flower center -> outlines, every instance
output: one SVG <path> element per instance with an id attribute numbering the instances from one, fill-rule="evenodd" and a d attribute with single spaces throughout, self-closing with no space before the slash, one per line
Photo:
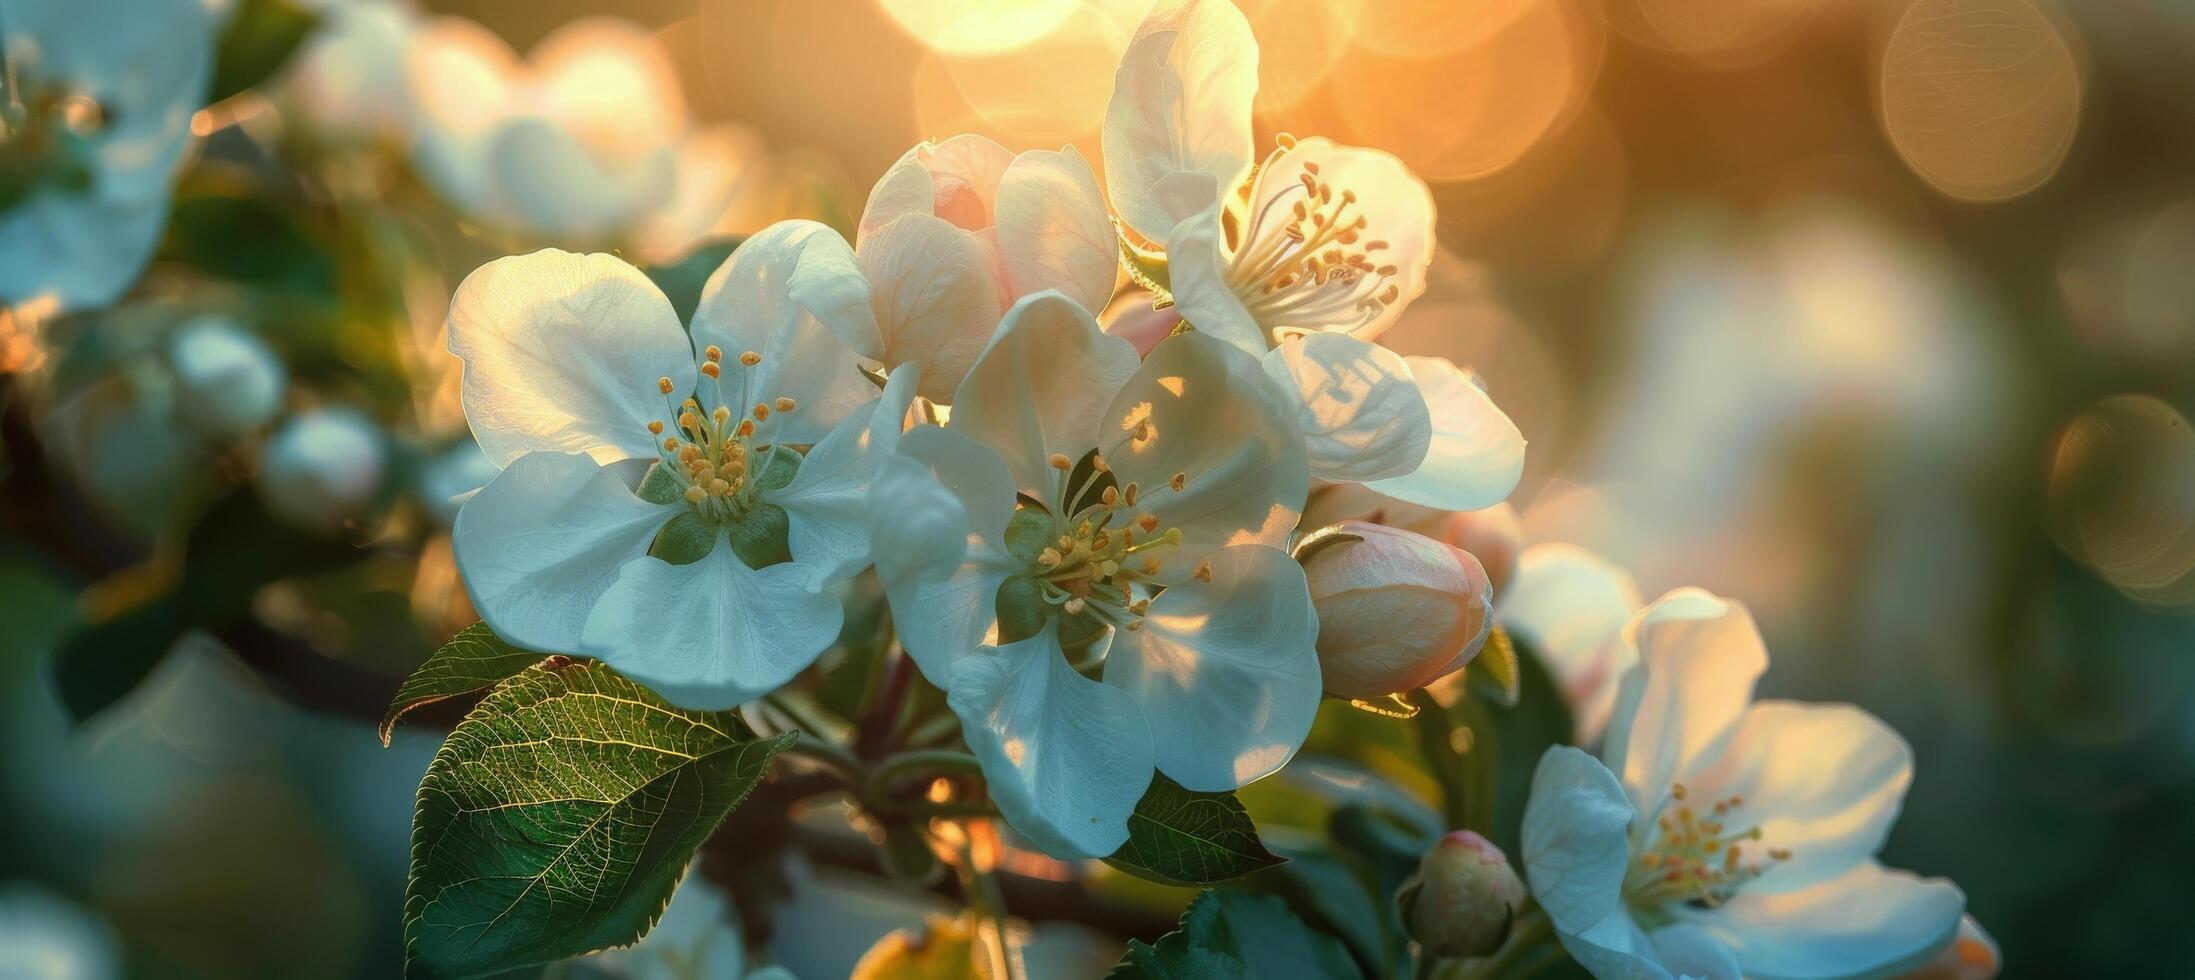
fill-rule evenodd
<path id="1" fill-rule="evenodd" d="M 1261 325 L 1276 327 L 1349 330 L 1368 324 L 1399 297 L 1396 265 L 1381 262 L 1376 254 L 1389 248 L 1387 242 L 1367 237 L 1370 220 L 1357 205 L 1357 194 L 1322 177 L 1317 161 L 1303 160 L 1293 173 L 1282 173 L 1279 162 L 1296 141 L 1284 133 L 1277 150 L 1255 176 L 1249 200 L 1264 201 L 1235 239 L 1237 245 L 1225 274 L 1232 289 Z"/>
<path id="2" fill-rule="evenodd" d="M 1745 804 L 1741 796 L 1717 800 L 1702 811 L 1687 801 L 1687 788 L 1679 782 L 1672 787 L 1673 808 L 1667 808 L 1648 832 L 1649 846 L 1634 849 L 1637 857 L 1623 884 L 1624 895 L 1636 911 L 1649 918 L 1662 917 L 1667 906 L 1681 902 L 1704 908 L 1717 907 L 1733 896 L 1740 888 L 1791 856 L 1789 850 L 1762 847 L 1759 825 L 1732 831 L 1733 820 Z"/>
<path id="3" fill-rule="evenodd" d="M 1036 554 L 1034 575 L 1044 599 L 1072 616 L 1088 612 L 1109 623 L 1131 631 L 1139 629 L 1151 598 L 1135 594 L 1135 585 L 1153 580 L 1165 567 L 1159 550 L 1179 544 L 1183 535 L 1178 527 L 1161 527 L 1160 518 L 1148 509 L 1149 499 L 1137 483 L 1118 484 L 1102 454 L 1092 453 L 1088 458 L 1088 474 L 1063 496 L 1056 514 L 1066 515 L 1052 526 L 1059 533 Z M 1053 454 L 1049 461 L 1053 467 L 1071 475 L 1077 467 L 1065 454 Z M 1180 493 L 1187 485 L 1186 473 L 1176 473 L 1162 492 Z M 1209 579 L 1209 566 L 1199 565 L 1197 576 Z"/>
<path id="4" fill-rule="evenodd" d="M 675 385 L 669 377 L 659 378 L 658 387 L 675 425 L 667 435 L 663 419 L 651 420 L 647 430 L 658 439 L 660 470 L 674 481 L 678 494 L 702 517 L 712 523 L 725 523 L 745 514 L 763 480 L 786 447 L 776 440 L 763 447 L 757 437 L 759 426 L 796 410 L 796 401 L 789 397 L 749 402 L 755 369 L 763 359 L 752 350 L 741 355 L 736 399 L 725 391 L 721 348 L 710 344 L 699 367 L 704 380 L 694 395 L 675 405 L 670 401 Z M 711 404 L 703 404 L 702 394 L 709 395 Z"/>

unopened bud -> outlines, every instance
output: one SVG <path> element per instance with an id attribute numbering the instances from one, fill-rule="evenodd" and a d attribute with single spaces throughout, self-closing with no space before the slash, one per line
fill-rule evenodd
<path id="1" fill-rule="evenodd" d="M 181 325 L 170 340 L 169 355 L 180 393 L 177 406 L 184 421 L 193 429 L 216 440 L 228 441 L 270 421 L 281 407 L 286 382 L 284 366 L 270 348 L 254 334 L 221 316 L 201 316 Z"/>
<path id="2" fill-rule="evenodd" d="M 365 416 L 348 408 L 313 409 L 290 419 L 268 443 L 258 481 L 260 495 L 273 514 L 303 528 L 330 529 L 363 509 L 379 491 L 385 467 L 385 450 L 382 434 Z"/>
<path id="3" fill-rule="evenodd" d="M 1319 620 L 1318 652 L 1327 693 L 1346 699 L 1372 699 L 1419 688 L 1466 665 L 1480 651 L 1491 628 L 1491 588 L 1480 562 L 1460 549 L 1412 532 L 1349 520 L 1337 526 L 1336 540 L 1304 556 L 1304 567 Z"/>
<path id="4" fill-rule="evenodd" d="M 1431 957 L 1471 957 L 1491 955 L 1507 940 L 1515 913 L 1525 899 L 1526 889 L 1500 849 L 1473 831 L 1455 831 L 1442 838 L 1423 856 L 1417 872 L 1400 888 L 1395 899 L 1403 927 Z"/>

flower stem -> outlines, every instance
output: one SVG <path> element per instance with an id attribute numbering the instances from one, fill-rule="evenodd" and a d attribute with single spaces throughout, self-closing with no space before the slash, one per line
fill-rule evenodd
<path id="1" fill-rule="evenodd" d="M 900 753 L 882 760 L 870 772 L 863 796 L 873 804 L 887 804 L 895 782 L 916 773 L 981 775 L 980 761 L 969 753 L 947 750 L 917 750 Z"/>
<path id="2" fill-rule="evenodd" d="M 1553 935 L 1552 922 L 1534 900 L 1528 898 L 1519 913 L 1510 937 L 1494 955 L 1471 963 L 1458 976 L 1458 980 L 1519 980 L 1537 973 L 1556 960 L 1546 957 Z M 1560 947 L 1554 945 L 1553 950 L 1559 959 Z"/>

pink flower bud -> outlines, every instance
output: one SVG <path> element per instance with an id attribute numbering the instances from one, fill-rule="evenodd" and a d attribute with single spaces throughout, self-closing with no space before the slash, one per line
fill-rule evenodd
<path id="1" fill-rule="evenodd" d="M 1419 688 L 1464 666 L 1480 650 L 1490 629 L 1491 586 L 1478 560 L 1458 548 L 1409 531 L 1348 520 L 1337 527 L 1346 538 L 1316 548 L 1304 556 L 1304 567 L 1321 626 L 1317 643 L 1326 692 L 1338 697 L 1368 699 Z"/>
<path id="2" fill-rule="evenodd" d="M 1423 856 L 1417 873 L 1397 892 L 1397 904 L 1405 930 L 1433 957 L 1488 956 L 1506 941 L 1515 912 L 1525 899 L 1526 889 L 1500 849 L 1473 831 L 1455 831 L 1442 838 Z"/>

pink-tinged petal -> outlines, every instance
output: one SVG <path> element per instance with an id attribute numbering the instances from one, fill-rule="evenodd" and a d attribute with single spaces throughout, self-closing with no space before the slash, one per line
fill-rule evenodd
<path id="1" fill-rule="evenodd" d="M 1088 310 L 1102 311 L 1111 298 L 1119 273 L 1118 249 L 1113 226 L 1095 176 L 1086 160 L 1070 146 L 1062 150 L 1023 153 L 1005 170 L 998 188 L 996 215 L 999 251 L 1014 297 L 1056 288 Z"/>
<path id="2" fill-rule="evenodd" d="M 1246 18 L 1228 0 L 1162 0 L 1149 10 L 1121 59 L 1105 118 L 1102 141 L 1110 200 L 1128 227 L 1155 242 L 1190 213 L 1162 205 L 1155 187 L 1174 173 L 1199 172 L 1210 176 L 1216 189 L 1233 187 L 1251 163 L 1251 109 L 1257 85 L 1258 51 Z"/>
<path id="3" fill-rule="evenodd" d="M 922 366 L 922 395 L 937 401 L 949 399 L 995 331 L 1000 320 L 999 289 L 988 247 L 975 235 L 924 213 L 899 217 L 867 238 L 857 256 L 870 287 L 872 310 L 884 345 L 878 359 L 890 368 L 913 363 Z"/>
<path id="4" fill-rule="evenodd" d="M 657 379 L 671 377 L 675 393 L 690 391 L 697 376 L 691 347 L 666 296 L 644 275 L 613 255 L 579 255 L 547 248 L 534 254 L 497 259 L 476 270 L 460 284 L 451 304 L 448 348 L 464 362 L 462 393 L 467 418 L 484 453 L 501 465 L 530 452 L 587 453 L 600 462 L 656 456 L 654 437 L 645 426 L 668 413 Z"/>

